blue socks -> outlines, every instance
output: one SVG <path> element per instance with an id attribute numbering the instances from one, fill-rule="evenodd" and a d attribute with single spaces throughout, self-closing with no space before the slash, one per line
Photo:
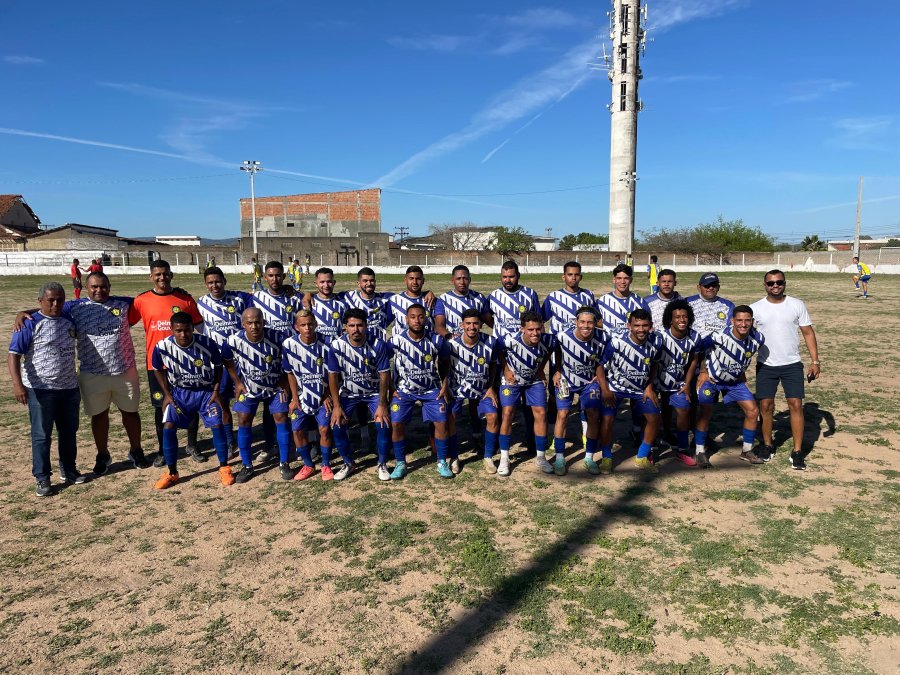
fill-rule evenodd
<path id="1" fill-rule="evenodd" d="M 343 461 L 347 464 L 352 464 L 352 453 L 349 446 L 349 437 L 345 427 L 335 426 L 333 429 L 334 440 L 337 450 Z"/>
<path id="2" fill-rule="evenodd" d="M 436 453 L 438 461 L 446 461 L 448 453 L 448 439 L 441 439 L 435 438 Z"/>
<path id="3" fill-rule="evenodd" d="M 497 447 L 498 435 L 496 432 L 485 431 L 484 436 L 484 458 L 492 458 L 495 453 Z"/>
<path id="4" fill-rule="evenodd" d="M 585 459 L 592 459 L 597 450 L 599 441 L 596 439 L 586 438 Z"/>
<path id="5" fill-rule="evenodd" d="M 695 444 L 696 448 L 696 452 L 701 453 L 705 453 L 705 443 L 707 438 L 708 432 L 695 429 L 694 436 Z"/>
<path id="6" fill-rule="evenodd" d="M 311 457 L 309 444 L 297 447 L 298 453 L 304 465 L 312 467 L 314 466 Z"/>
<path id="7" fill-rule="evenodd" d="M 290 460 L 291 432 L 289 422 L 284 422 L 282 423 L 276 423 L 276 435 L 279 449 L 280 463 L 288 463 Z"/>
<path id="8" fill-rule="evenodd" d="M 613 456 L 612 451 L 612 445 L 610 444 L 608 445 L 601 445 L 600 447 L 603 459 L 612 459 Z"/>
<path id="9" fill-rule="evenodd" d="M 386 425 L 376 425 L 377 435 L 376 445 L 379 465 L 387 462 L 388 456 L 391 449 L 391 435 L 390 428 Z"/>
<path id="10" fill-rule="evenodd" d="M 221 426 L 224 432 L 226 444 L 228 448 L 232 447 L 235 443 L 235 437 L 234 432 L 233 423 L 231 424 Z"/>
<path id="11" fill-rule="evenodd" d="M 511 436 L 508 434 L 504 434 L 500 433 L 499 436 L 499 445 L 500 451 L 508 453 L 510 449 L 511 441 Z"/>
<path id="12" fill-rule="evenodd" d="M 227 440 L 226 427 L 220 426 L 211 429 L 215 450 L 220 466 L 226 466 L 228 459 L 228 450 L 229 446 Z"/>
<path id="13" fill-rule="evenodd" d="M 535 447 L 537 456 L 543 455 L 546 453 L 547 445 L 547 439 L 546 435 L 535 435 Z"/>
<path id="14" fill-rule="evenodd" d="M 331 457 L 332 447 L 324 444 L 320 441 L 320 445 L 321 461 L 323 466 L 329 466 Z"/>
<path id="15" fill-rule="evenodd" d="M 170 469 L 170 473 L 177 473 L 173 468 L 177 466 L 178 443 L 176 429 L 169 429 L 164 427 L 162 435 L 162 446 L 163 456 L 167 465 Z"/>
<path id="16" fill-rule="evenodd" d="M 252 438 L 252 427 L 248 426 L 238 426 L 237 431 L 237 438 L 242 464 L 249 467 L 252 466 L 252 456 L 251 452 Z"/>
<path id="17" fill-rule="evenodd" d="M 676 434 L 678 449 L 682 450 L 686 450 L 689 445 L 689 431 L 677 431 Z"/>
<path id="18" fill-rule="evenodd" d="M 746 452 L 751 451 L 756 435 L 755 429 L 748 429 L 744 428 L 742 431 L 743 447 L 743 451 Z"/>
<path id="19" fill-rule="evenodd" d="M 559 455 L 563 455 L 565 450 L 565 438 L 554 438 L 554 446 L 555 454 Z"/>
<path id="20" fill-rule="evenodd" d="M 642 442 L 638 449 L 637 456 L 639 458 L 645 458 L 649 457 L 652 447 L 651 445 L 645 442 Z"/>
<path id="21" fill-rule="evenodd" d="M 393 451 L 396 462 L 406 462 L 406 447 L 405 440 L 401 440 L 397 441 L 393 441 Z"/>

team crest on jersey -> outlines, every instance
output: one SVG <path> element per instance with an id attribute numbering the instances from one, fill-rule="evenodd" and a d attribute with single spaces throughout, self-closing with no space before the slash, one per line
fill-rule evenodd
<path id="1" fill-rule="evenodd" d="M 367 358 L 365 358 L 364 361 L 364 365 L 369 366 L 370 364 L 370 360 Z"/>
<path id="2" fill-rule="evenodd" d="M 113 308 L 111 311 L 112 315 L 116 316 L 120 316 L 121 312 L 122 311 L 118 308 Z"/>
<path id="3" fill-rule="evenodd" d="M 426 362 L 430 362 L 432 361 L 432 357 L 430 354 L 426 354 L 424 358 L 424 359 Z"/>
<path id="4" fill-rule="evenodd" d="M 752 355 L 750 351 L 745 351 L 745 357 L 749 358 Z"/>
<path id="5" fill-rule="evenodd" d="M 511 390 L 507 387 L 508 388 L 504 388 L 503 393 L 506 397 L 507 396 L 511 395 Z"/>
<path id="6" fill-rule="evenodd" d="M 370 309 L 371 313 L 377 313 L 379 312 L 381 308 L 379 307 L 374 307 Z"/>
<path id="7" fill-rule="evenodd" d="M 649 364 L 651 360 L 649 357 L 645 357 L 643 360 L 645 364 Z"/>
<path id="8" fill-rule="evenodd" d="M 519 311 L 520 313 L 524 313 L 526 310 L 526 309 L 525 305 L 519 305 Z"/>
<path id="9" fill-rule="evenodd" d="M 712 393 L 711 389 L 707 389 L 709 388 L 705 389 L 704 388 L 703 392 L 705 396 L 710 396 Z"/>
<path id="10" fill-rule="evenodd" d="M 172 314 L 179 313 L 177 312 L 181 311 L 181 308 L 177 306 L 172 306 L 171 309 Z"/>
<path id="11" fill-rule="evenodd" d="M 726 317 L 726 316 L 725 312 L 721 311 L 720 310 L 717 314 L 717 317 L 720 319 L 725 319 Z"/>
<path id="12" fill-rule="evenodd" d="M 163 396 L 161 392 L 154 392 L 153 395 L 153 399 L 158 401 L 159 399 L 160 401 L 163 397 Z"/>
<path id="13" fill-rule="evenodd" d="M 272 355 L 266 355 L 265 359 L 266 363 L 272 363 L 273 359 Z"/>
<path id="14" fill-rule="evenodd" d="M 246 394 L 243 393 L 238 397 L 238 401 L 242 402 L 246 400 Z"/>
<path id="15" fill-rule="evenodd" d="M 595 354 L 591 354 L 589 358 L 589 360 L 593 362 L 598 360 L 598 356 Z"/>
<path id="16" fill-rule="evenodd" d="M 291 313 L 293 310 L 294 309 L 290 306 L 286 306 L 285 308 L 285 312 L 287 313 Z"/>
<path id="17" fill-rule="evenodd" d="M 320 357 L 319 356 L 316 360 L 316 364 L 320 366 L 323 364 L 323 359 Z"/>
<path id="18" fill-rule="evenodd" d="M 391 410 L 394 412 L 396 412 L 400 410 L 400 408 L 399 404 L 395 403 L 391 405 Z"/>
<path id="19" fill-rule="evenodd" d="M 477 361 L 477 362 L 479 365 L 483 365 L 485 364 L 485 360 L 484 357 L 479 357 Z"/>
<path id="20" fill-rule="evenodd" d="M 290 419 L 293 420 L 297 420 L 299 416 L 297 412 L 295 411 L 290 414 Z"/>
<path id="21" fill-rule="evenodd" d="M 227 311 L 232 314 L 235 313 L 236 310 L 234 306 L 228 306 Z"/>
<path id="22" fill-rule="evenodd" d="M 332 313 L 332 318 L 334 319 L 338 319 L 340 316 L 339 312 L 336 311 Z"/>
<path id="23" fill-rule="evenodd" d="M 194 364 L 195 366 L 200 367 L 203 365 L 203 361 L 202 360 L 198 358 L 199 359 L 195 359 Z"/>
<path id="24" fill-rule="evenodd" d="M 175 412 L 178 414 L 182 414 L 182 410 L 180 407 L 176 406 L 175 407 Z"/>

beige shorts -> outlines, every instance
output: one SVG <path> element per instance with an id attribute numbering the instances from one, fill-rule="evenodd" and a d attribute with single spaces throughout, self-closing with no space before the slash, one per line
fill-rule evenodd
<path id="1" fill-rule="evenodd" d="M 124 373 L 112 376 L 87 373 L 79 373 L 78 377 L 85 414 L 91 417 L 106 411 L 113 402 L 122 412 L 138 412 L 140 400 L 140 390 L 138 374 L 136 368 L 132 368 Z"/>

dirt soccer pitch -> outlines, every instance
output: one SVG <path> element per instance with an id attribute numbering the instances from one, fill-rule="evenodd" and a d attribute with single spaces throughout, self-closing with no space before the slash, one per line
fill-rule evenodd
<path id="1" fill-rule="evenodd" d="M 438 478 L 420 424 L 414 425 L 412 472 L 403 482 L 379 483 L 370 453 L 360 458 L 364 470 L 343 483 L 281 482 L 273 465 L 245 485 L 220 486 L 214 463 L 181 462 L 182 483 L 163 493 L 152 488 L 159 469 L 135 470 L 126 461 L 127 443 L 114 413 L 111 447 L 115 464 L 108 475 L 43 500 L 34 496 L 27 411 L 13 400 L 7 370 L 2 370 L 0 477 L 0 672 L 146 673 L 218 672 L 679 673 L 896 673 L 900 662 L 900 427 L 897 390 L 900 278 L 875 277 L 871 300 L 857 299 L 849 277 L 788 272 L 788 292 L 806 300 L 818 333 L 823 377 L 807 389 L 806 445 L 812 449 L 806 473 L 789 468 L 787 441 L 769 464 L 754 467 L 738 460 L 740 420 L 734 409 L 717 409 L 713 424 L 714 468 L 703 472 L 663 458 L 657 477 L 637 474 L 623 414 L 617 435 L 623 441 L 613 476 L 590 476 L 583 468 L 577 417 L 569 418 L 568 476 L 537 475 L 524 452 L 514 453 L 512 476 L 486 475 L 461 423 L 465 467 L 455 481 Z M 33 307 L 41 277 L 3 278 L 0 337 L 7 346 L 15 309 Z M 723 274 L 721 294 L 739 303 L 762 298 L 762 274 Z M 82 417 L 79 468 L 89 472 L 95 458 L 89 422 Z M 150 287 L 145 277 L 113 278 L 113 294 L 133 295 Z M 790 435 L 784 399 L 776 401 L 776 442 L 783 443 Z M 560 285 L 559 275 L 522 278 L 542 296 Z M 143 413 L 145 450 L 155 451 L 155 436 L 145 387 Z M 590 274 L 583 285 L 596 292 L 610 290 L 609 275 Z M 198 274 L 174 280 L 197 296 L 205 292 Z M 427 275 L 426 287 L 443 293 L 450 275 Z M 485 293 L 498 285 L 498 276 L 474 278 L 473 287 Z M 383 275 L 380 290 L 400 290 L 401 277 Z M 694 293 L 696 273 L 681 277 L 680 291 Z M 133 332 L 140 363 L 144 333 L 139 325 Z M 230 287 L 248 289 L 248 277 L 231 278 Z M 337 290 L 353 287 L 356 278 L 341 276 Z M 635 290 L 647 292 L 642 273 Z"/>

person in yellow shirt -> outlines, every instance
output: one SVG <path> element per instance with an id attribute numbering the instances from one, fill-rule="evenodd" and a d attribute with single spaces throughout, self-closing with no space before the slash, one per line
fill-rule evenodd
<path id="1" fill-rule="evenodd" d="M 854 256 L 852 260 L 853 264 L 856 268 L 856 274 L 853 275 L 853 279 L 856 289 L 862 289 L 863 293 L 862 297 L 869 300 L 868 289 L 868 282 L 871 277 L 871 270 L 865 263 L 861 263 L 858 257 Z"/>
<path id="2" fill-rule="evenodd" d="M 650 291 L 651 294 L 655 293 L 659 291 L 659 281 L 660 267 L 658 263 L 658 257 L 655 255 L 650 255 L 650 263 L 647 267 L 647 273 L 651 290 Z"/>

